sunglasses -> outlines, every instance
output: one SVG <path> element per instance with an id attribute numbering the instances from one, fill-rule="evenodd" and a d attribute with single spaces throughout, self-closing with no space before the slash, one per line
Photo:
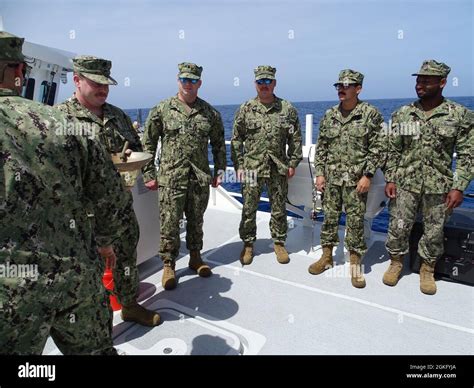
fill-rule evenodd
<path id="1" fill-rule="evenodd" d="M 179 81 L 183 84 L 185 84 L 189 82 L 192 84 L 196 84 L 199 80 L 198 79 L 184 78 L 179 78 Z"/>
<path id="2" fill-rule="evenodd" d="M 260 85 L 266 84 L 264 85 L 269 85 L 274 81 L 271 79 L 258 79 L 260 80 L 256 80 L 256 83 Z"/>
<path id="3" fill-rule="evenodd" d="M 335 84 L 334 86 L 336 90 L 342 89 L 347 90 L 351 87 L 354 86 L 354 87 L 358 84 L 349 84 L 337 83 L 339 84 Z"/>

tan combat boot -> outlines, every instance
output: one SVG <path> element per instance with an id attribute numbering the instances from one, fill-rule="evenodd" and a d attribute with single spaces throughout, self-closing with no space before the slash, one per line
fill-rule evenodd
<path id="1" fill-rule="evenodd" d="M 244 247 L 240 255 L 240 259 L 239 259 L 242 265 L 248 265 L 252 263 L 253 259 L 253 244 L 249 243 L 244 243 Z"/>
<path id="2" fill-rule="evenodd" d="M 433 295 L 436 293 L 437 289 L 434 278 L 434 271 L 435 263 L 429 264 L 422 262 L 420 269 L 420 289 L 424 294 Z"/>
<path id="3" fill-rule="evenodd" d="M 350 255 L 350 261 L 351 281 L 352 285 L 357 288 L 363 288 L 366 286 L 366 282 L 364 277 L 362 268 L 361 263 L 361 255 L 351 250 Z"/>
<path id="4" fill-rule="evenodd" d="M 175 288 L 176 288 L 177 284 L 175 273 L 175 263 L 170 260 L 166 260 L 164 263 L 162 281 L 162 285 L 165 290 L 171 290 Z"/>
<path id="5" fill-rule="evenodd" d="M 274 246 L 274 250 L 276 254 L 277 260 L 280 264 L 286 264 L 290 261 L 288 253 L 283 243 L 275 243 Z"/>
<path id="6" fill-rule="evenodd" d="M 189 268 L 195 271 L 201 277 L 207 277 L 211 276 L 212 272 L 210 268 L 207 264 L 203 262 L 199 250 L 191 250 L 190 253 Z"/>
<path id="7" fill-rule="evenodd" d="M 333 262 L 332 251 L 333 247 L 331 246 L 323 246 L 323 253 L 320 259 L 311 265 L 310 265 L 308 269 L 309 273 L 314 274 L 312 275 L 317 275 L 323 272 L 328 269 L 332 268 L 334 264 Z"/>
<path id="8" fill-rule="evenodd" d="M 122 306 L 121 317 L 123 321 L 129 321 L 137 323 L 144 326 L 150 326 L 150 327 L 159 325 L 161 323 L 161 319 L 159 314 L 153 311 L 145 309 L 135 301 L 130 304 Z"/>
<path id="9" fill-rule="evenodd" d="M 385 273 L 384 274 L 383 279 L 383 283 L 389 286 L 394 286 L 398 283 L 399 279 L 403 266 L 403 256 L 399 255 L 397 256 L 390 256 L 391 262 L 389 267 Z"/>

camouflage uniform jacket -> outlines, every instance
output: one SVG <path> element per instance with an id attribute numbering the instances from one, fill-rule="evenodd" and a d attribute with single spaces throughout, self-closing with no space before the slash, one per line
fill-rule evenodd
<path id="1" fill-rule="evenodd" d="M 314 164 L 316 176 L 323 176 L 334 185 L 342 186 L 344 182 L 349 186 L 356 186 L 358 182 L 364 173 L 375 174 L 376 168 L 381 167 L 383 155 L 380 139 L 380 133 L 382 126 L 383 118 L 377 109 L 368 103 L 360 101 L 346 118 L 343 117 L 337 105 L 327 110 L 320 124 L 320 128 L 315 155 Z"/>
<path id="2" fill-rule="evenodd" d="M 75 96 L 74 96 L 55 107 L 81 123 L 88 123 L 94 136 L 105 146 L 109 154 L 121 152 L 126 141 L 129 141 L 129 149 L 138 152 L 142 152 L 142 146 L 138 135 L 132 125 L 131 120 L 128 115 L 119 108 L 106 102 L 103 107 L 103 112 L 104 116 L 102 120 L 82 105 Z M 134 181 L 135 176 L 129 173 L 121 173 L 124 185 L 134 185 L 128 181 Z"/>
<path id="3" fill-rule="evenodd" d="M 97 256 L 84 204 L 102 200 L 103 205 L 94 209 L 97 215 L 96 232 L 98 245 L 111 245 L 123 229 L 117 214 L 128 200 L 122 187 L 119 176 L 105 150 L 100 144 L 84 136 L 64 135 L 63 126 L 66 122 L 66 116 L 53 108 L 20 97 L 9 89 L 0 89 L 0 243 L 0 262 L 40 263 L 39 273 L 60 272 L 78 264 L 83 271 L 92 270 L 97 272 Z M 82 273 L 78 267 L 78 277 Z"/>
<path id="4" fill-rule="evenodd" d="M 472 175 L 474 148 L 474 135 L 472 130 L 474 121 L 473 112 L 459 104 L 445 99 L 442 104 L 435 108 L 428 119 L 418 101 L 402 107 L 392 115 L 392 123 L 388 137 L 389 145 L 387 161 L 385 168 L 386 181 L 395 183 L 404 189 L 417 193 L 423 192 L 427 194 L 442 194 L 454 189 L 464 191 L 469 184 Z M 457 156 L 456 173 L 452 173 L 453 154 L 456 150 Z"/>
<path id="5" fill-rule="evenodd" d="M 235 170 L 242 169 L 248 171 L 255 171 L 258 177 L 269 177 L 272 165 L 276 167 L 279 175 L 287 175 L 289 167 L 296 168 L 302 159 L 302 144 L 300 124 L 296 109 L 287 101 L 277 97 L 271 105 L 267 107 L 257 97 L 242 104 L 234 116 L 233 133 L 231 144 L 231 155 Z M 285 148 L 288 143 L 288 150 Z"/>
<path id="6" fill-rule="evenodd" d="M 219 170 L 225 171 L 226 165 L 226 155 L 224 129 L 220 113 L 204 100 L 198 98 L 189 114 L 178 97 L 174 96 L 161 102 L 151 110 L 146 122 L 144 135 L 142 140 L 145 151 L 155 155 L 158 147 L 158 143 L 161 138 L 161 149 L 158 156 L 159 161 L 158 184 L 161 186 L 181 188 L 187 188 L 190 176 L 194 174 L 201 186 L 208 186 L 211 181 L 211 175 L 208 158 L 208 143 L 210 139 L 214 161 L 214 176 L 216 176 Z M 153 160 L 143 168 L 145 182 L 156 179 L 156 166 Z"/>

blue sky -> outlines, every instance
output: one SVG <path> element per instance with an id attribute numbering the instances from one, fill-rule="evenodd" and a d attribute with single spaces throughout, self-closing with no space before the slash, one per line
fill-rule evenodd
<path id="1" fill-rule="evenodd" d="M 363 99 L 415 97 L 413 72 L 417 71 L 424 59 L 433 58 L 447 63 L 452 69 L 445 92 L 446 96 L 473 96 L 473 0 L 351 1 L 239 1 L 235 0 L 163 1 L 1 0 L 0 11 L 6 30 L 33 42 L 83 54 L 96 55 L 113 61 L 112 75 L 120 84 L 112 88 L 108 101 L 123 108 L 150 107 L 160 100 L 176 93 L 177 64 L 186 60 L 204 66 L 201 96 L 215 105 L 241 103 L 254 95 L 253 70 L 259 64 L 270 64 L 277 68 L 277 95 L 292 101 L 335 100 L 333 85 L 340 69 L 352 68 L 365 73 Z M 59 99 L 63 100 L 73 92 L 73 84 L 62 85 Z M 126 77 L 131 81 L 129 86 L 124 85 Z M 71 30 L 76 38 L 71 39 Z"/>

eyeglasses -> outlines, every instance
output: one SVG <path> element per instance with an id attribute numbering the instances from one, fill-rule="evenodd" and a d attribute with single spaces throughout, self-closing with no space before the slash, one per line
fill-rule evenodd
<path id="1" fill-rule="evenodd" d="M 357 85 L 355 84 L 348 84 L 338 83 L 334 85 L 335 89 L 337 90 L 341 89 L 348 90 L 350 87 L 355 86 Z"/>
<path id="2" fill-rule="evenodd" d="M 258 79 L 260 80 L 256 80 L 257 84 L 262 85 L 262 84 L 269 85 L 274 81 L 271 79 Z"/>
<path id="3" fill-rule="evenodd" d="M 185 84 L 189 82 L 193 84 L 195 84 L 199 81 L 198 79 L 184 78 L 179 78 L 179 81 L 183 84 Z"/>

